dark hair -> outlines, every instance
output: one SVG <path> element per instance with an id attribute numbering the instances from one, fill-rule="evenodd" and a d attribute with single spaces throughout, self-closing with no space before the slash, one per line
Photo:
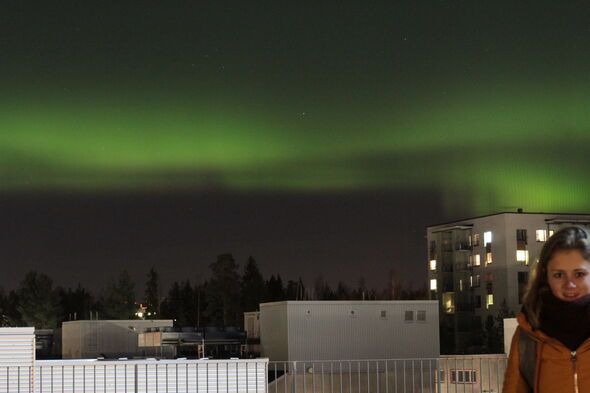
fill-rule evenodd
<path id="1" fill-rule="evenodd" d="M 547 275 L 547 270 L 548 264 L 555 252 L 565 250 L 579 250 L 585 259 L 590 261 L 590 237 L 587 231 L 580 227 L 574 226 L 564 228 L 558 231 L 547 240 L 542 249 L 537 264 L 535 268 L 523 301 L 523 309 L 527 316 L 528 321 L 535 329 L 539 329 L 539 317 L 542 306 L 542 295 L 550 291 Z"/>

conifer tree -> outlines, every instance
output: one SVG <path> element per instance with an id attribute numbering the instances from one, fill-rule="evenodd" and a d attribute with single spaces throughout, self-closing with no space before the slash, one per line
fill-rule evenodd
<path id="1" fill-rule="evenodd" d="M 241 291 L 242 309 L 245 311 L 255 311 L 259 309 L 259 304 L 264 301 L 265 295 L 265 284 L 262 275 L 254 258 L 250 256 L 244 268 L 244 272 L 242 276 L 241 285 Z"/>

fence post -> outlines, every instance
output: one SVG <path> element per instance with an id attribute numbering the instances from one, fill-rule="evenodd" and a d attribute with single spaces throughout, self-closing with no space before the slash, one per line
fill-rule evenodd
<path id="1" fill-rule="evenodd" d="M 138 393 L 138 366 L 136 363 L 134 366 L 134 393 Z"/>
<path id="2" fill-rule="evenodd" d="M 297 363 L 298 362 L 294 361 L 292 363 L 292 371 L 293 369 L 292 375 L 293 373 L 292 377 L 293 383 L 292 381 L 293 389 L 292 393 L 297 393 L 297 379 L 296 381 L 297 375 Z"/>
<path id="3" fill-rule="evenodd" d="M 437 389 L 437 393 L 441 393 L 442 392 L 441 387 L 441 376 L 440 371 L 441 369 L 440 358 L 439 356 L 436 360 L 436 374 L 435 372 L 436 378 L 435 378 Z M 446 375 L 446 370 L 445 372 L 445 377 Z"/>

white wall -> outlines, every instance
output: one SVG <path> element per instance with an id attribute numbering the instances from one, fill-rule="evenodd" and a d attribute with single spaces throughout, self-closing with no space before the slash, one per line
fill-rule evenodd
<path id="1" fill-rule="evenodd" d="M 435 357 L 439 355 L 438 305 L 436 301 L 289 301 L 284 302 L 261 304 L 261 344 L 264 356 L 268 356 L 272 360 L 327 360 L 350 359 L 423 358 Z M 415 319 L 418 311 L 426 311 L 426 321 L 420 322 Z M 405 321 L 405 311 L 413 311 L 414 321 Z M 385 317 L 381 316 L 381 311 L 385 311 Z M 288 340 L 285 344 L 285 335 Z"/>
<path id="2" fill-rule="evenodd" d="M 507 318 L 503 320 L 504 332 L 504 344 L 505 354 L 509 354 L 510 349 L 513 336 L 518 326 L 517 318 Z"/>

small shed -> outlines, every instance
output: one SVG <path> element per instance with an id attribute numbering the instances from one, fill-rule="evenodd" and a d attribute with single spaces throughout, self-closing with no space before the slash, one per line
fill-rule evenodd
<path id="1" fill-rule="evenodd" d="M 439 335 L 438 305 L 437 301 L 287 301 L 260 304 L 260 328 L 262 355 L 274 361 L 327 360 L 356 359 L 437 358 L 440 354 Z"/>
<path id="2" fill-rule="evenodd" d="M 260 311 L 254 311 L 252 312 L 244 312 L 244 330 L 246 331 L 247 339 L 252 340 L 260 340 Z"/>

